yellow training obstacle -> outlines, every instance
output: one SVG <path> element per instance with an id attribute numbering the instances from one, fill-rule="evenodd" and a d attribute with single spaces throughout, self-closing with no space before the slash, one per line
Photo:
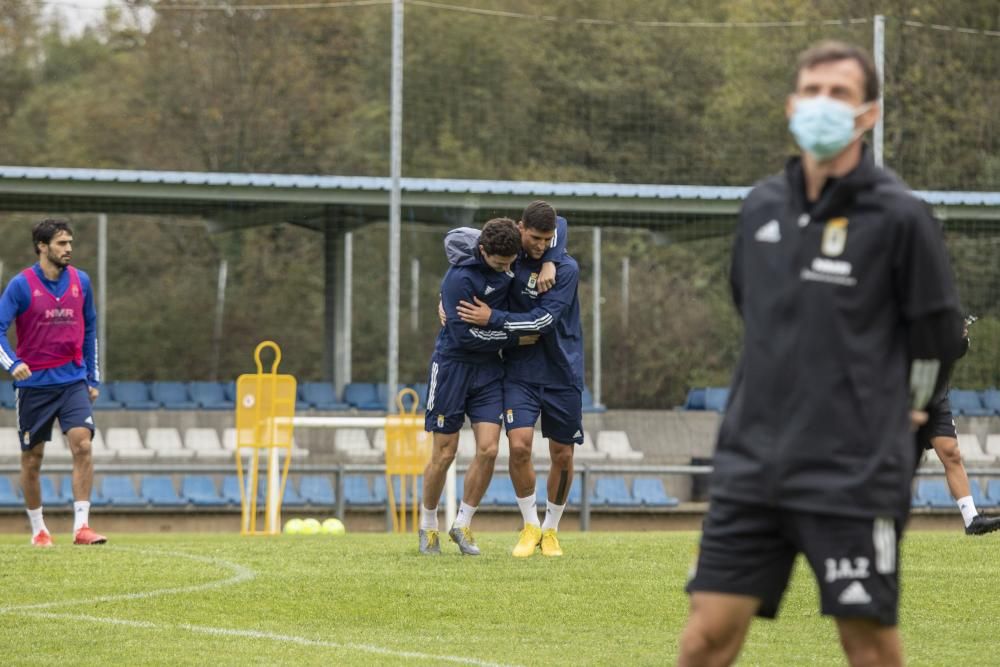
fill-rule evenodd
<path id="1" fill-rule="evenodd" d="M 277 369 L 281 359 L 280 347 L 272 341 L 264 341 L 257 346 L 254 353 L 258 373 L 241 375 L 236 382 L 236 463 L 241 495 L 242 518 L 240 535 L 275 535 L 281 533 L 281 507 L 291 456 L 293 427 L 296 399 L 296 380 L 294 376 L 278 374 Z M 260 456 L 263 450 L 267 457 L 267 477 L 264 530 L 257 530 L 259 472 Z M 274 349 L 275 357 L 269 373 L 264 372 L 260 354 L 264 348 Z M 249 449 L 247 475 L 244 479 L 242 456 L 245 449 Z M 280 453 L 284 449 L 284 464 L 280 463 Z"/>
<path id="2" fill-rule="evenodd" d="M 394 532 L 407 532 L 407 522 L 408 478 L 412 489 L 412 521 L 410 530 L 415 531 L 418 522 L 417 509 L 420 498 L 417 481 L 423 474 L 426 465 L 430 457 L 432 441 L 429 433 L 425 432 L 423 418 L 417 416 L 419 397 L 416 391 L 407 387 L 398 393 L 396 400 L 399 411 L 399 415 L 388 415 L 385 419 L 385 449 L 387 497 L 392 516 Z M 403 399 L 405 395 L 412 398 L 411 408 L 408 412 L 404 407 Z M 394 476 L 399 478 L 399 499 L 397 504 Z"/>

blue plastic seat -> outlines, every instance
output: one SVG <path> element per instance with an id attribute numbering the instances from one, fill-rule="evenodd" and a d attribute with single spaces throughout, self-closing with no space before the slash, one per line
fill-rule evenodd
<path id="1" fill-rule="evenodd" d="M 338 400 L 334 387 L 330 383 L 324 382 L 304 382 L 298 386 L 299 399 L 309 407 L 319 410 L 346 410 L 350 408 L 349 404 Z"/>
<path id="2" fill-rule="evenodd" d="M 127 409 L 156 409 L 160 407 L 160 403 L 153 400 L 150 396 L 149 389 L 145 382 L 131 381 L 120 381 L 109 384 L 112 394 L 111 398 L 121 403 Z"/>
<path id="3" fill-rule="evenodd" d="M 234 408 L 233 398 L 227 398 L 225 384 L 223 383 L 207 381 L 193 381 L 188 383 L 188 393 L 192 401 L 196 402 L 202 409 L 217 410 L 230 410 Z"/>
<path id="4" fill-rule="evenodd" d="M 481 504 L 487 504 L 501 506 L 517 506 L 517 497 L 513 485 L 509 476 L 505 475 L 495 475 L 492 479 L 483 496 Z"/>
<path id="5" fill-rule="evenodd" d="M 12 483 L 10 479 L 4 476 L 0 476 L 0 507 L 21 507 L 24 503 L 18 491 Z"/>
<path id="6" fill-rule="evenodd" d="M 705 390 L 705 409 L 711 411 L 724 412 L 728 401 L 729 391 L 729 387 L 710 387 Z"/>
<path id="7" fill-rule="evenodd" d="M 547 506 L 547 474 L 541 473 L 536 475 L 536 503 L 543 512 Z M 580 505 L 582 501 L 582 493 L 580 488 L 581 482 L 578 475 L 574 475 L 567 499 L 565 504 L 576 506 Z"/>
<path id="8" fill-rule="evenodd" d="M 151 384 L 150 389 L 152 400 L 159 402 L 165 409 L 181 409 L 190 410 L 199 408 L 198 402 L 191 400 L 188 394 L 187 386 L 184 382 L 168 381 L 158 381 Z"/>
<path id="9" fill-rule="evenodd" d="M 992 388 L 982 392 L 980 396 L 981 402 L 984 407 L 989 410 L 995 415 L 1000 415 L 1000 390 Z"/>
<path id="10" fill-rule="evenodd" d="M 595 404 L 592 392 L 589 387 L 585 386 L 582 391 L 581 400 L 582 398 L 582 411 L 586 413 L 601 413 L 606 411 L 606 406 Z"/>
<path id="11" fill-rule="evenodd" d="M 344 401 L 359 410 L 384 410 L 385 406 L 385 402 L 379 400 L 378 389 L 374 383 L 368 383 L 354 382 L 346 385 L 344 392 Z"/>
<path id="12" fill-rule="evenodd" d="M 426 406 L 428 390 L 429 386 L 428 383 L 421 382 L 410 385 L 410 387 L 416 391 L 418 395 L 420 403 L 418 410 L 418 412 Z"/>
<path id="13" fill-rule="evenodd" d="M 141 483 L 141 497 L 147 502 L 155 506 L 183 506 L 187 504 L 186 500 L 178 495 L 175 489 L 172 479 L 166 476 L 160 475 L 149 475 L 143 477 Z"/>
<path id="14" fill-rule="evenodd" d="M 303 475 L 300 481 L 299 488 L 299 492 L 302 497 L 309 505 L 320 506 L 331 506 L 335 504 L 336 498 L 332 483 L 329 476 L 323 475 Z"/>
<path id="15" fill-rule="evenodd" d="M 993 501 L 986 496 L 977 479 L 969 479 L 970 489 L 974 504 L 978 507 L 986 507 L 994 505 Z"/>
<path id="16" fill-rule="evenodd" d="M 72 502 L 72 495 L 65 497 L 62 493 L 59 485 L 55 483 L 52 477 L 48 475 L 43 475 L 40 480 L 41 486 L 41 494 L 43 505 L 52 506 L 63 505 Z"/>
<path id="17" fill-rule="evenodd" d="M 370 505 L 379 504 L 373 492 L 367 476 L 359 474 L 350 474 L 344 476 L 344 499 L 346 504 L 353 505 Z"/>
<path id="18" fill-rule="evenodd" d="M 72 475 L 66 474 L 62 476 L 60 487 L 61 497 L 65 498 L 67 503 L 71 503 L 75 501 L 75 496 L 72 487 Z M 108 500 L 103 497 L 98 491 L 98 485 L 93 483 L 92 488 L 90 501 L 92 506 L 103 506 L 108 504 Z"/>
<path id="19" fill-rule="evenodd" d="M 974 416 L 987 416 L 992 414 L 992 410 L 983 406 L 978 392 L 971 390 L 950 389 L 948 395 L 951 405 L 953 414 L 957 415 Z"/>
<path id="20" fill-rule="evenodd" d="M 672 507 L 678 505 L 678 499 L 667 494 L 665 490 L 661 479 L 656 477 L 636 477 L 633 481 L 633 496 L 636 501 L 645 506 L 652 507 Z"/>
<path id="21" fill-rule="evenodd" d="M 996 478 L 992 478 L 987 481 L 985 495 L 993 506 L 1000 505 L 1000 479 Z"/>
<path id="22" fill-rule="evenodd" d="M 94 409 L 121 409 L 124 407 L 122 403 L 112 398 L 111 383 L 103 384 L 99 389 L 99 394 L 97 399 L 94 404 Z"/>
<path id="23" fill-rule="evenodd" d="M 142 497 L 137 494 L 135 486 L 131 479 L 127 476 L 121 475 L 105 475 L 101 481 L 101 497 L 108 503 L 114 506 L 143 506 L 147 503 Z"/>
<path id="24" fill-rule="evenodd" d="M 955 501 L 951 496 L 944 479 L 919 479 L 917 483 L 917 492 L 916 494 L 920 501 L 920 505 L 935 508 L 949 508 L 954 507 Z"/>
<path id="25" fill-rule="evenodd" d="M 286 480 L 284 490 L 284 494 L 282 500 L 282 506 L 303 506 L 307 504 L 305 500 L 300 494 L 296 488 L 293 477 L 289 476 Z M 266 492 L 266 484 L 265 487 L 265 494 Z"/>
<path id="26" fill-rule="evenodd" d="M 15 392 L 13 384 L 8 381 L 0 381 L 0 408 L 15 408 Z"/>
<path id="27" fill-rule="evenodd" d="M 706 392 L 705 388 L 693 388 L 688 391 L 686 400 L 683 406 L 683 409 L 688 410 L 706 410 L 705 404 Z"/>
<path id="28" fill-rule="evenodd" d="M 228 501 L 219 495 L 215 483 L 209 475 L 186 475 L 182 478 L 181 487 L 181 495 L 186 501 L 198 506 L 210 507 L 226 505 Z M 236 502 L 239 502 L 238 496 Z"/>
<path id="29" fill-rule="evenodd" d="M 230 504 L 241 505 L 241 492 L 239 482 L 237 475 L 225 475 L 222 481 L 221 496 L 226 503 Z"/>
<path id="30" fill-rule="evenodd" d="M 591 499 L 592 504 L 599 505 L 634 506 L 639 504 L 629 490 L 624 477 L 620 476 L 601 476 L 596 479 L 594 490 Z"/>

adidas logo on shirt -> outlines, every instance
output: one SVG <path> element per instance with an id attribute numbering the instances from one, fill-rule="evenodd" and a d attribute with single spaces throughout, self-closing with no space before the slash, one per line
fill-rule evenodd
<path id="1" fill-rule="evenodd" d="M 485 289 L 485 295 L 488 295 L 494 291 L 495 291 L 495 287 L 487 285 Z"/>
<path id="2" fill-rule="evenodd" d="M 773 243 L 778 243 L 781 239 L 781 235 L 779 222 L 775 219 L 773 219 L 756 230 L 754 237 L 758 242 Z"/>
<path id="3" fill-rule="evenodd" d="M 839 597 L 838 602 L 844 605 L 861 605 L 870 603 L 872 599 L 860 581 L 854 581 L 846 587 Z"/>

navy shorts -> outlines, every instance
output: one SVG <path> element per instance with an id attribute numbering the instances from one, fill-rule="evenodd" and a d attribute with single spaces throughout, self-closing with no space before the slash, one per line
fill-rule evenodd
<path id="1" fill-rule="evenodd" d="M 891 518 L 865 518 L 824 515 L 753 505 L 727 500 L 713 499 L 704 521 L 696 569 L 686 588 L 687 592 L 711 592 L 750 596 L 762 601 L 756 615 L 768 618 L 776 616 L 798 554 L 804 554 L 818 582 L 822 614 L 843 618 L 870 618 L 885 626 L 897 625 L 899 590 L 898 567 L 902 523 Z"/>
<path id="2" fill-rule="evenodd" d="M 38 443 L 51 440 L 53 421 L 58 418 L 63 434 L 74 427 L 84 427 L 94 431 L 93 411 L 86 382 L 80 381 L 67 384 L 35 387 L 16 388 L 16 408 L 21 449 L 25 452 Z"/>
<path id="3" fill-rule="evenodd" d="M 473 363 L 442 359 L 436 356 L 431 361 L 425 417 L 425 431 L 449 434 L 458 432 L 462 428 L 467 414 L 472 424 L 486 422 L 499 423 L 503 402 L 503 367 L 499 357 L 486 363 Z"/>
<path id="4" fill-rule="evenodd" d="M 930 405 L 927 410 L 928 414 L 928 420 L 917 432 L 918 443 L 925 449 L 933 449 L 932 438 L 945 437 L 957 439 L 957 431 L 947 393 L 943 398 Z"/>
<path id="5" fill-rule="evenodd" d="M 540 414 L 541 418 L 542 436 L 558 443 L 568 444 L 572 443 L 583 444 L 582 407 L 582 391 L 571 385 L 544 386 L 506 378 L 504 382 L 504 424 L 507 431 L 514 429 L 528 427 L 533 428 Z"/>

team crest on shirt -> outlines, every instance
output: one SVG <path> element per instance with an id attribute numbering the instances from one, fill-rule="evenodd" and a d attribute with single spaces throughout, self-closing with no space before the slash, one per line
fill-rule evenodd
<path id="1" fill-rule="evenodd" d="M 32 296 L 34 297 L 38 297 L 42 296 L 42 294 L 40 290 L 36 289 L 33 292 Z"/>
<path id="2" fill-rule="evenodd" d="M 71 293 L 73 298 L 77 298 L 79 295 L 79 290 L 78 288 L 75 284 L 71 286 Z"/>
<path id="3" fill-rule="evenodd" d="M 527 287 L 532 289 L 536 287 L 538 275 L 538 273 L 531 273 L 529 278 L 527 282 Z"/>
<path id="4" fill-rule="evenodd" d="M 826 224 L 823 232 L 821 248 L 821 252 L 828 257 L 835 257 L 841 255 L 846 247 L 848 219 L 843 217 L 829 219 Z"/>

